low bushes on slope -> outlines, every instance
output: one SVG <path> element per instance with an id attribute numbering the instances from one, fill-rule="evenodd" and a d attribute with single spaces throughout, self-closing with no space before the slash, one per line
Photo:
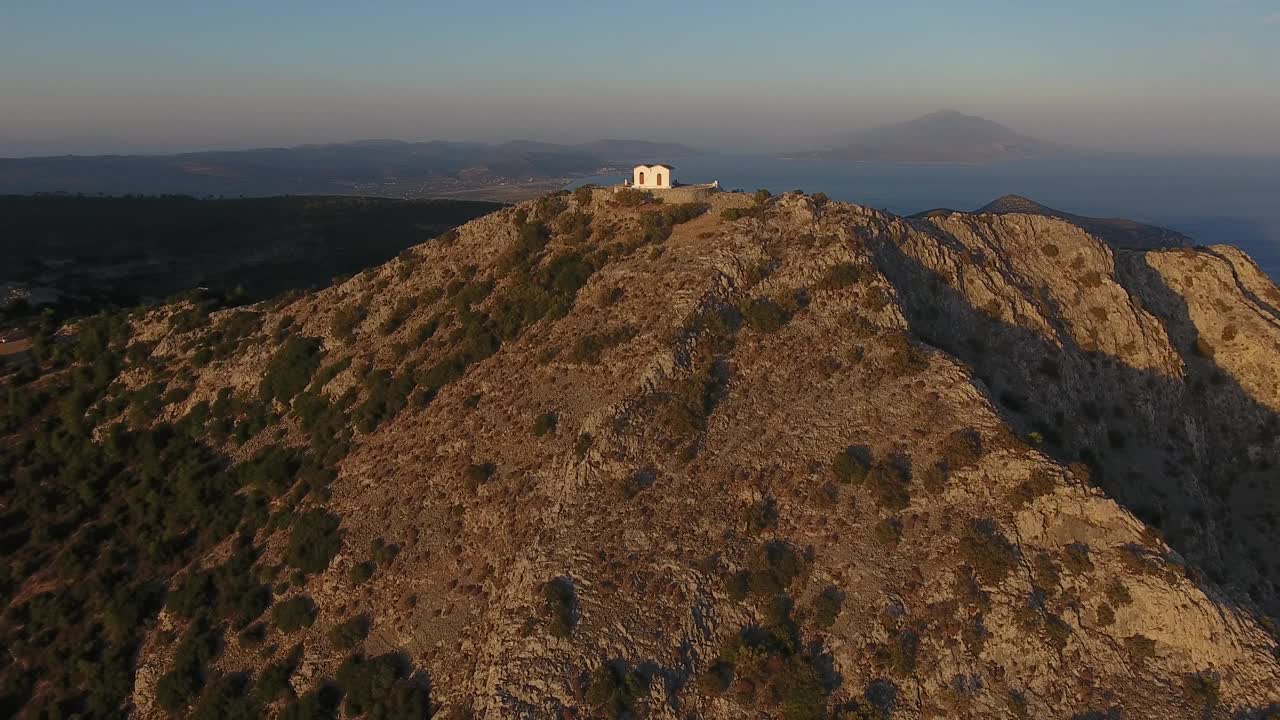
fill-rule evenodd
<path id="1" fill-rule="evenodd" d="M 278 400 L 287 404 L 310 383 L 313 374 L 319 367 L 322 351 L 318 340 L 291 335 L 273 357 L 268 366 L 260 388 L 260 396 L 265 400 Z"/>
<path id="2" fill-rule="evenodd" d="M 312 509 L 298 516 L 294 521 L 289 540 L 284 553 L 284 560 L 287 565 L 308 574 L 323 572 L 341 548 L 340 518 L 321 509 Z"/>

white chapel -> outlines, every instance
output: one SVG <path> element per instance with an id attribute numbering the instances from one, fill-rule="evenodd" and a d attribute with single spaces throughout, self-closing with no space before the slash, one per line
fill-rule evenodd
<path id="1" fill-rule="evenodd" d="M 631 186 L 637 189 L 671 189 L 675 184 L 672 177 L 673 166 L 663 164 L 643 165 L 633 167 Z"/>

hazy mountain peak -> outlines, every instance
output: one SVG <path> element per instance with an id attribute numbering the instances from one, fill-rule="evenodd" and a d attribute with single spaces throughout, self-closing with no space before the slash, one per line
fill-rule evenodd
<path id="1" fill-rule="evenodd" d="M 943 108 L 927 114 L 921 117 L 927 118 L 930 117 L 977 117 L 975 116 L 968 115 L 957 110 L 947 108 Z"/>
<path id="2" fill-rule="evenodd" d="M 988 119 L 948 109 L 944 109 L 903 122 L 871 128 L 854 133 L 846 144 L 830 150 L 801 154 L 805 157 L 862 161 L 927 163 L 975 163 L 1045 156 L 1061 152 L 1063 148 L 1019 133 L 1008 127 Z"/>
<path id="3" fill-rule="evenodd" d="M 1039 203 L 1024 196 L 1016 194 L 1005 194 L 973 212 L 980 213 L 991 213 L 1000 214 L 1018 212 L 1041 214 L 1048 212 L 1055 214 L 1059 213 Z"/>

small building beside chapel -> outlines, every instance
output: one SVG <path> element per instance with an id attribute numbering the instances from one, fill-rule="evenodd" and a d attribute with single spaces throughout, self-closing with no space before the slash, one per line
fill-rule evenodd
<path id="1" fill-rule="evenodd" d="M 642 190 L 659 189 L 671 189 L 675 184 L 673 177 L 673 166 L 661 164 L 646 165 L 642 164 L 634 167 L 632 172 L 631 187 Z"/>

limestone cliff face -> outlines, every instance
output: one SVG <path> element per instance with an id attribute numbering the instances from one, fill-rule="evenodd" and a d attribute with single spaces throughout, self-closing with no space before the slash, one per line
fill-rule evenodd
<path id="1" fill-rule="evenodd" d="M 1274 549 L 1280 398 L 1280 293 L 1241 252 L 1228 247 L 1118 252 L 1067 222 L 1034 216 L 956 214 L 913 220 L 791 193 L 759 206 L 740 194 L 712 195 L 712 210 L 661 235 L 645 234 L 662 206 L 623 207 L 599 191 L 509 208 L 461 227 L 457 236 L 322 291 L 265 307 L 261 345 L 195 371 L 195 392 L 167 411 L 176 419 L 223 388 L 254 396 L 278 344 L 272 328 L 320 340 L 326 362 L 353 359 L 321 388 L 329 398 L 364 398 L 371 369 L 418 379 L 461 351 L 479 322 L 501 328 L 528 279 L 576 256 L 590 269 L 565 308 L 496 335 L 500 343 L 367 432 L 357 429 L 324 506 L 342 518 L 343 546 L 326 571 L 276 599 L 306 592 L 319 606 L 315 625 L 286 637 L 273 629 L 263 652 L 229 639 L 220 667 L 256 670 L 303 638 L 305 651 L 292 683 L 299 695 L 331 676 L 344 658 L 328 631 L 359 612 L 372 620 L 365 653 L 399 652 L 431 680 L 433 701 L 454 717 L 587 717 L 614 712 L 658 718 L 841 717 L 1104 717 L 1117 709 L 1127 718 L 1233 717 L 1280 702 L 1280 660 L 1266 617 L 1280 615 L 1280 561 Z M 135 701 L 142 717 L 158 716 L 150 695 L 171 654 L 157 634 L 143 650 Z M 287 431 L 260 435 L 234 452 L 243 458 L 272 443 L 305 443 L 295 411 L 280 405 Z M 363 585 L 348 579 L 376 537 L 401 549 Z M 190 337 L 160 333 L 160 316 L 147 320 L 157 355 L 186 364 Z M 261 536 L 267 565 L 278 560 L 288 533 Z M 546 245 L 528 243 L 527 224 L 538 221 L 551 230 Z M 619 682 L 611 695 L 599 671 L 608 662 Z"/>

